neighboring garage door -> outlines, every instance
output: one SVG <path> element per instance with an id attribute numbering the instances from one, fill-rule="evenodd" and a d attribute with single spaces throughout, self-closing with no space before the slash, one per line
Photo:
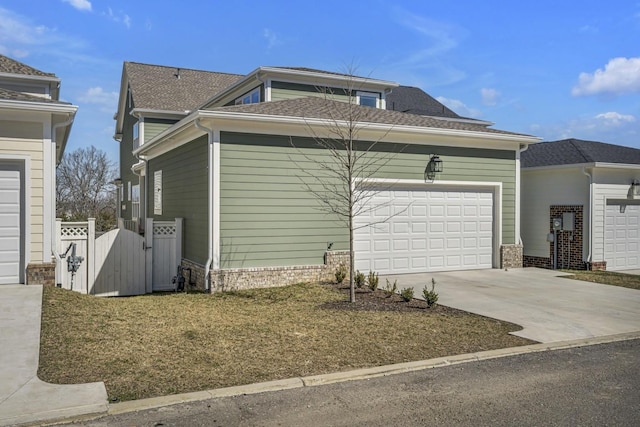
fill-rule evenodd
<path id="1" fill-rule="evenodd" d="M 362 272 L 375 271 L 381 274 L 391 274 L 493 268 L 493 195 L 492 191 L 421 190 L 406 188 L 396 188 L 377 193 L 369 202 L 369 212 L 357 217 L 355 233 L 355 267 Z"/>
<path id="2" fill-rule="evenodd" d="M 605 235 L 604 239 L 606 268 L 613 271 L 617 270 L 636 269 L 640 268 L 640 205 L 622 205 L 615 205 L 611 204 L 606 206 L 605 222 Z"/>
<path id="3" fill-rule="evenodd" d="M 7 163 L 0 162 L 0 284 L 17 284 L 21 282 L 21 176 L 21 171 L 17 164 Z"/>

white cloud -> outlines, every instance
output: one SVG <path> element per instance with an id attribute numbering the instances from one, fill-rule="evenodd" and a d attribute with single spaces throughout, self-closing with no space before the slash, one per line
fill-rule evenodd
<path id="1" fill-rule="evenodd" d="M 89 104 L 94 104 L 100 106 L 102 111 L 111 112 L 116 110 L 119 93 L 114 91 L 110 92 L 105 91 L 102 87 L 91 87 L 78 97 L 79 101 Z"/>
<path id="2" fill-rule="evenodd" d="M 635 116 L 622 114 L 615 112 L 607 112 L 596 115 L 595 118 L 599 120 L 599 122 L 606 126 L 616 127 L 624 125 L 630 123 L 634 123 L 636 120 Z"/>
<path id="3" fill-rule="evenodd" d="M 610 60 L 605 66 L 604 70 L 599 68 L 593 73 L 580 73 L 577 85 L 573 87 L 572 92 L 574 96 L 601 94 L 616 95 L 620 95 L 640 92 L 640 57 L 630 58 L 619 57 Z"/>
<path id="4" fill-rule="evenodd" d="M 490 88 L 483 88 L 479 91 L 481 92 L 482 100 L 483 104 L 489 106 L 494 106 L 499 102 L 501 96 L 500 92 L 494 89 Z"/>
<path id="5" fill-rule="evenodd" d="M 446 98 L 439 95 L 436 99 L 443 104 L 448 107 L 459 115 L 465 117 L 475 118 L 479 118 L 482 114 L 480 110 L 467 106 L 465 103 L 459 100 Z"/>
<path id="6" fill-rule="evenodd" d="M 640 148 L 640 128 L 638 124 L 639 119 L 632 115 L 628 115 L 615 112 L 607 112 L 592 116 L 575 118 L 567 121 L 547 124 L 532 124 L 530 127 L 532 133 L 542 137 L 546 140 L 556 140 L 570 138 L 574 138 L 598 141 Z"/>
<path id="7" fill-rule="evenodd" d="M 131 28 L 131 17 L 127 14 L 121 11 L 115 12 L 109 7 L 106 12 L 102 12 L 101 14 L 114 22 L 124 24 L 127 28 Z"/>
<path id="8" fill-rule="evenodd" d="M 92 5 L 90 1 L 86 0 L 61 0 L 64 2 L 69 4 L 73 7 L 78 10 L 85 11 L 91 11 L 92 9 Z"/>
<path id="9" fill-rule="evenodd" d="M 267 40 L 268 44 L 267 49 L 270 49 L 274 47 L 282 44 L 282 42 L 274 31 L 266 27 L 263 31 L 263 37 Z"/>

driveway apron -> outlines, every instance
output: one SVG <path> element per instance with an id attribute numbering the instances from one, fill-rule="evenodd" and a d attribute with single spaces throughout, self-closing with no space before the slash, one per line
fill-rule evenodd
<path id="1" fill-rule="evenodd" d="M 103 383 L 98 383 L 67 385 L 56 385 L 43 382 L 37 378 L 39 355 L 42 298 L 42 286 L 8 285 L 0 285 L 0 426 L 35 422 L 104 412 L 108 409 L 107 394 Z"/>
<path id="2" fill-rule="evenodd" d="M 521 325 L 523 329 L 512 334 L 540 342 L 550 342 L 603 336 L 621 333 L 640 331 L 640 291 L 631 289 L 568 279 L 565 274 L 556 271 L 532 268 L 504 270 L 496 269 L 381 276 L 382 282 L 398 280 L 398 289 L 413 287 L 417 297 L 422 298 L 422 291 L 425 285 L 431 286 L 431 278 L 435 279 L 440 304 Z"/>

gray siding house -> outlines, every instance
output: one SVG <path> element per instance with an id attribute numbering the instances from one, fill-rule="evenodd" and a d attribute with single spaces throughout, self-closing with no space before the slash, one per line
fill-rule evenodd
<path id="1" fill-rule="evenodd" d="M 196 270 L 200 286 L 208 290 L 280 285 L 330 277 L 339 263 L 347 262 L 349 230 L 336 216 L 322 211 L 308 187 L 309 179 L 323 174 L 319 163 L 330 154 L 317 143 L 319 138 L 334 138 L 336 130 L 357 126 L 357 140 L 368 156 L 381 156 L 389 159 L 365 179 L 376 192 L 356 224 L 364 225 L 355 232 L 356 269 L 386 274 L 521 266 L 519 178 L 521 151 L 538 138 L 491 128 L 491 123 L 460 117 L 417 88 L 402 86 L 398 83 L 304 68 L 261 67 L 244 76 L 125 62 L 123 72 L 115 136 L 121 145 L 121 191 L 120 214 L 131 228 L 143 233 L 144 217 L 165 220 L 184 217 L 183 266 Z M 441 158 L 444 170 L 426 180 L 425 169 L 433 155 Z"/>

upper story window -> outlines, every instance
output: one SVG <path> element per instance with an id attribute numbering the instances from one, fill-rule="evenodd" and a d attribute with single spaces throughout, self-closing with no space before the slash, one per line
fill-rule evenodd
<path id="1" fill-rule="evenodd" d="M 137 120 L 133 126 L 133 148 L 134 150 L 138 148 L 140 144 L 138 143 L 140 142 L 139 137 L 139 121 L 138 122 Z"/>
<path id="2" fill-rule="evenodd" d="M 259 87 L 257 88 L 256 88 L 250 92 L 236 99 L 235 102 L 236 105 L 244 104 L 248 104 L 259 103 L 260 101 L 260 87 Z"/>
<path id="3" fill-rule="evenodd" d="M 372 107 L 375 108 L 379 108 L 379 94 L 371 92 L 364 92 L 358 91 L 356 94 L 358 104 L 364 106 Z"/>

